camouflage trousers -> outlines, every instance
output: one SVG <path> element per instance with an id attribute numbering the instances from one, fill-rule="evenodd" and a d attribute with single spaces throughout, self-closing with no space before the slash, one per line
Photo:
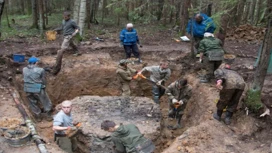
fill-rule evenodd
<path id="1" fill-rule="evenodd" d="M 232 112 L 234 112 L 235 111 L 237 107 L 241 96 L 242 96 L 243 90 L 239 89 L 224 89 L 222 90 L 221 90 L 219 94 L 220 94 L 220 98 L 217 104 L 217 106 L 216 104 L 218 110 L 222 110 L 226 108 L 227 106 L 227 111 Z"/>
<path id="2" fill-rule="evenodd" d="M 131 93 L 129 83 L 121 83 L 122 95 L 123 96 L 130 96 Z"/>
<path id="3" fill-rule="evenodd" d="M 68 153 L 73 153 L 77 147 L 77 139 L 75 137 L 71 138 L 65 137 L 57 137 L 56 140 L 56 142 L 61 149 Z"/>
<path id="4" fill-rule="evenodd" d="M 222 63 L 222 61 L 209 61 L 208 57 L 205 56 L 203 60 L 203 63 L 206 71 L 206 75 L 210 80 L 214 75 L 214 71 L 219 68 L 219 67 Z"/>

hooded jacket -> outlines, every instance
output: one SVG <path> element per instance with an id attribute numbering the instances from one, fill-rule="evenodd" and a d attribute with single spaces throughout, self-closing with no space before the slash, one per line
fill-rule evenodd
<path id="1" fill-rule="evenodd" d="M 129 83 L 132 79 L 132 77 L 133 73 L 137 73 L 135 72 L 137 71 L 129 67 L 124 68 L 126 67 L 124 67 L 119 65 L 117 70 L 116 71 L 118 78 L 118 79 L 120 82 L 121 83 Z"/>
<path id="2" fill-rule="evenodd" d="M 115 130 L 111 136 L 112 138 L 113 143 L 115 144 L 117 152 L 118 151 L 122 151 L 122 148 L 125 148 L 126 152 L 127 153 L 134 153 L 135 151 L 135 146 L 144 142 L 146 139 L 140 132 L 138 128 L 133 124 L 129 124 L 125 125 L 121 125 Z"/>

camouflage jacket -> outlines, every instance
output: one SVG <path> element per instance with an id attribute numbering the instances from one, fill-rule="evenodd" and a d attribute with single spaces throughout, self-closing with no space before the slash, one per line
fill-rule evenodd
<path id="1" fill-rule="evenodd" d="M 220 69 L 223 71 L 223 74 L 218 77 L 217 78 L 217 79 L 221 79 L 223 82 L 223 89 L 241 89 L 243 90 L 245 86 L 245 82 L 243 78 L 235 71 L 223 68 Z"/>
<path id="2" fill-rule="evenodd" d="M 200 41 L 199 48 L 198 47 L 199 52 L 201 52 L 205 53 L 209 51 L 223 51 L 222 47 L 222 43 L 221 40 L 220 40 L 217 38 L 212 37 L 209 37 L 205 38 Z"/>
<path id="3" fill-rule="evenodd" d="M 161 69 L 161 67 L 159 66 L 148 66 L 150 67 L 146 67 L 142 69 L 143 73 L 145 71 L 147 71 L 151 73 L 150 78 L 153 82 L 157 82 L 161 80 L 165 81 L 168 80 L 171 74 L 171 70 L 169 68 L 165 69 Z"/>
<path id="4" fill-rule="evenodd" d="M 45 72 L 43 68 L 40 68 L 35 65 L 28 65 L 28 66 L 23 68 L 23 72 L 24 80 L 25 83 L 34 83 L 46 85 L 46 81 Z"/>
<path id="5" fill-rule="evenodd" d="M 133 69 L 128 67 L 126 68 L 122 66 L 119 65 L 116 71 L 118 79 L 121 83 L 129 83 L 132 79 L 133 74 L 136 73 L 136 70 Z"/>
<path id="6" fill-rule="evenodd" d="M 186 103 L 190 98 L 191 96 L 192 91 L 192 87 L 189 85 L 186 86 L 180 89 L 178 87 L 178 82 L 176 81 L 172 83 L 167 87 L 166 93 L 168 96 L 170 100 L 174 99 L 174 98 L 178 100 L 179 101 L 181 100 Z"/>

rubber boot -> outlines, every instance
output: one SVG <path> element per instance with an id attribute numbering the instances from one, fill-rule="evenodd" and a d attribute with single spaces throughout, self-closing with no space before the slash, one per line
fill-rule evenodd
<path id="1" fill-rule="evenodd" d="M 216 111 L 218 112 L 213 114 L 213 118 L 219 121 L 221 121 L 221 117 L 223 112 L 223 110 L 218 110 Z"/>
<path id="2" fill-rule="evenodd" d="M 230 120 L 233 114 L 233 112 L 231 112 L 227 111 L 226 114 L 226 118 L 225 116 L 224 122 L 226 125 L 230 125 L 231 123 L 231 121 Z"/>

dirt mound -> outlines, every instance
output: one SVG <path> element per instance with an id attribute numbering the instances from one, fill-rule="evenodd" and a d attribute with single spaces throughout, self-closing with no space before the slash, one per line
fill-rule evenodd
<path id="1" fill-rule="evenodd" d="M 248 24 L 247 24 L 237 27 L 234 31 L 233 29 L 229 30 L 229 34 L 228 32 L 227 37 L 230 40 L 236 40 L 242 42 L 259 42 L 263 40 L 265 32 L 265 28 L 263 28 L 252 26 Z"/>

